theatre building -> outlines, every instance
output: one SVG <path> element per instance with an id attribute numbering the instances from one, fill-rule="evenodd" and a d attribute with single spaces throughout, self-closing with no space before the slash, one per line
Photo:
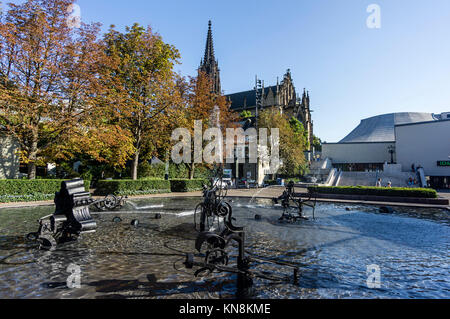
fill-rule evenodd
<path id="1" fill-rule="evenodd" d="M 433 121 L 414 123 L 399 125 L 395 126 L 397 162 L 405 168 L 419 165 L 423 167 L 428 183 L 432 188 L 439 189 L 450 189 L 450 118 L 437 121 Z"/>
<path id="2" fill-rule="evenodd" d="M 428 185 L 436 189 L 450 189 L 450 112 L 441 114 L 405 112 L 381 115 L 362 120 L 359 126 L 353 130 L 350 134 L 338 143 L 327 143 L 323 144 L 322 160 L 329 162 L 335 168 L 344 172 L 390 172 L 393 177 L 397 173 L 417 171 L 419 167 L 422 175 L 420 178 L 422 186 Z"/>

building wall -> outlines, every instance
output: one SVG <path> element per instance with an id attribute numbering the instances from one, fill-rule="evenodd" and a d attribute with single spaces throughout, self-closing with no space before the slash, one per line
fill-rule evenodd
<path id="1" fill-rule="evenodd" d="M 450 161 L 450 120 L 439 121 L 396 126 L 395 131 L 397 144 L 396 148 L 398 163 L 402 164 L 404 170 L 410 169 L 412 164 L 423 166 L 426 176 L 450 176 L 450 167 L 439 167 L 437 164 L 438 161 Z"/>
<path id="2" fill-rule="evenodd" d="M 0 135 L 0 179 L 10 179 L 17 178 L 19 174 L 19 165 L 20 167 L 19 157 L 17 153 L 19 146 L 18 142 L 14 139 L 8 136 Z"/>
<path id="3" fill-rule="evenodd" d="M 386 142 L 384 143 L 345 143 L 323 144 L 322 151 L 322 159 L 330 158 L 334 164 L 341 164 L 352 163 L 359 164 L 380 163 L 391 162 L 391 156 L 388 151 L 388 147 L 396 144 L 393 142 Z"/>

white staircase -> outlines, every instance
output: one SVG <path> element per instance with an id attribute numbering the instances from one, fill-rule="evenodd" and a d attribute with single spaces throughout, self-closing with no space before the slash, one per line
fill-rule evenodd
<path id="1" fill-rule="evenodd" d="M 386 187 L 389 182 L 391 182 L 392 187 L 419 187 L 423 186 L 419 184 L 412 186 L 408 185 L 409 178 L 417 180 L 417 174 L 410 172 L 392 172 L 388 173 L 382 172 L 341 172 L 339 177 L 337 180 L 336 186 L 376 186 L 378 178 L 381 178 L 382 187 Z"/>

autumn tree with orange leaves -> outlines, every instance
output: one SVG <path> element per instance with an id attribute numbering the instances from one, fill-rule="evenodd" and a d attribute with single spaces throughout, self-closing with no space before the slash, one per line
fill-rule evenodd
<path id="1" fill-rule="evenodd" d="M 202 73 L 188 81 L 173 71 L 181 56 L 175 47 L 164 42 L 159 34 L 135 24 L 123 32 L 115 31 L 114 26 L 99 41 L 100 24 L 80 24 L 79 28 L 73 28 L 69 11 L 75 0 L 28 0 L 22 4 L 9 4 L 9 8 L 0 18 L 0 128 L 16 138 L 20 142 L 21 161 L 28 164 L 28 178 L 36 179 L 36 164 L 51 162 L 72 161 L 77 158 L 87 158 L 106 163 L 111 167 L 124 167 L 131 160 L 131 177 L 137 180 L 139 163 L 155 156 L 168 161 L 172 144 L 171 132 L 177 128 L 184 127 L 194 131 L 194 121 L 203 120 L 203 130 L 217 125 L 217 118 L 222 129 L 234 127 L 239 117 L 231 111 L 229 103 L 224 96 L 213 94 L 210 79 Z M 194 176 L 195 164 L 189 164 L 190 178 Z"/>
<path id="2" fill-rule="evenodd" d="M 230 103 L 224 95 L 213 93 L 211 79 L 204 72 L 199 72 L 198 76 L 189 80 L 189 90 L 185 92 L 184 96 L 185 100 L 185 106 L 181 113 L 181 119 L 178 123 L 179 127 L 186 128 L 190 131 L 192 137 L 194 134 L 194 121 L 202 121 L 202 129 L 203 133 L 207 128 L 219 127 L 225 136 L 227 128 L 235 128 L 239 119 L 239 115 L 230 109 Z M 194 179 L 195 167 L 196 165 L 193 160 L 192 163 L 187 163 L 190 178 Z M 193 138 L 191 148 L 194 149 Z"/>
<path id="3" fill-rule="evenodd" d="M 106 63 L 103 46 L 97 40 L 99 24 L 81 24 L 79 28 L 71 28 L 69 9 L 74 0 L 29 0 L 19 5 L 11 4 L 0 20 L 0 126 L 19 140 L 22 161 L 28 164 L 28 177 L 33 180 L 36 176 L 36 165 L 38 161 L 54 161 L 58 159 L 69 159 L 74 152 L 91 152 L 94 158 L 102 160 L 119 160 L 124 165 L 127 154 L 128 136 L 117 127 L 107 125 L 103 126 L 93 121 L 99 97 L 104 92 L 99 76 Z M 101 147 L 111 147 L 105 155 L 95 150 L 100 140 L 98 135 L 93 132 L 93 128 L 115 143 L 106 145 L 108 140 L 102 139 Z"/>

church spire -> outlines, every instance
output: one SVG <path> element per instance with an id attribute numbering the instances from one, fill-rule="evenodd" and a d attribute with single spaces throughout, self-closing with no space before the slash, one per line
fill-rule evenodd
<path id="1" fill-rule="evenodd" d="M 209 26 L 208 31 L 206 45 L 204 58 L 204 62 L 207 63 L 211 62 L 211 61 L 215 62 L 214 48 L 213 44 L 212 29 L 212 24 L 210 19 L 208 25 Z"/>
<path id="2" fill-rule="evenodd" d="M 220 71 L 218 65 L 218 61 L 216 61 L 215 57 L 213 41 L 212 30 L 212 24 L 210 19 L 208 26 L 208 30 L 204 58 L 200 66 L 199 71 L 206 73 L 209 76 L 213 83 L 212 91 L 217 94 L 221 94 Z"/>

